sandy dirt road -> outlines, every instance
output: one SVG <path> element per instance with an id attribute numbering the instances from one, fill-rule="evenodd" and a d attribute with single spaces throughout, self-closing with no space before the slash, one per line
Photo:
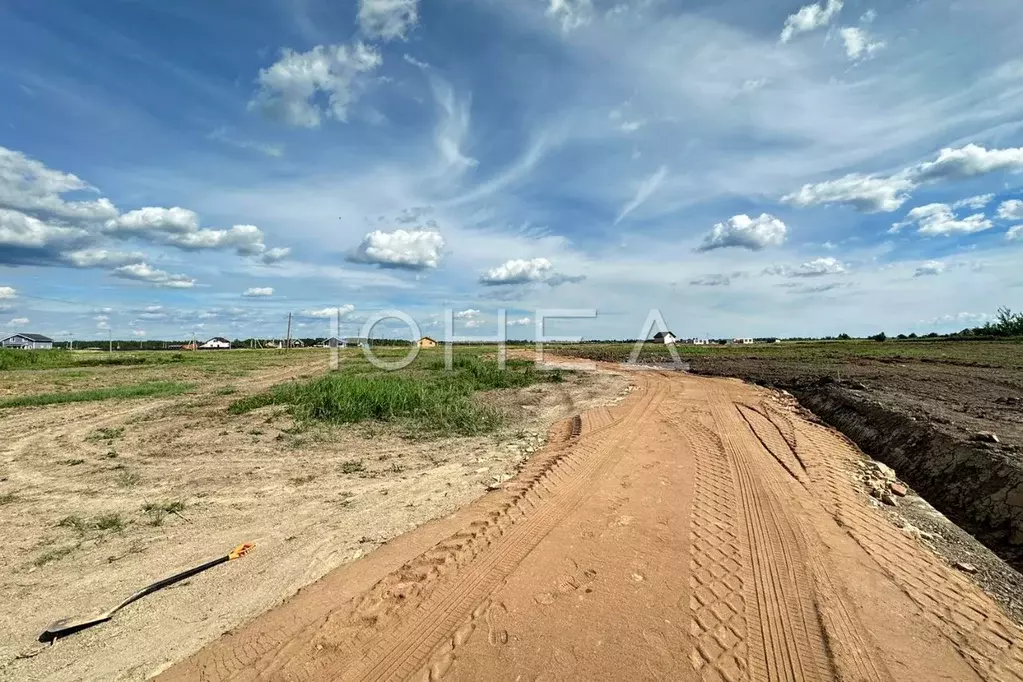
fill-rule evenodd
<path id="1" fill-rule="evenodd" d="M 737 381 L 636 371 L 632 395 L 616 407 L 593 410 L 556 427 L 548 447 L 536 454 L 515 480 L 454 515 L 397 538 L 361 560 L 333 572 L 283 604 L 163 673 L 163 680 L 271 679 L 276 680 L 548 680 L 571 679 L 772 680 L 1023 680 L 1020 631 L 981 591 L 873 509 L 855 481 L 858 453 L 841 435 L 806 419 L 784 398 Z"/>

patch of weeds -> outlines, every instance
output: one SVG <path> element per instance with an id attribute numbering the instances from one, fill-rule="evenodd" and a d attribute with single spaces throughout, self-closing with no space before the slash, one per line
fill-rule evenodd
<path id="1" fill-rule="evenodd" d="M 405 471 L 405 466 L 401 465 L 396 462 L 391 464 L 390 470 L 393 473 L 399 474 Z"/>
<path id="2" fill-rule="evenodd" d="M 132 487 L 138 484 L 141 480 L 141 476 L 136 472 L 126 470 L 122 470 L 117 477 L 117 482 L 120 487 Z"/>
<path id="3" fill-rule="evenodd" d="M 56 462 L 58 464 L 69 466 L 77 466 L 83 464 L 86 460 L 79 458 L 74 458 L 72 459 L 67 459 Z"/>
<path id="4" fill-rule="evenodd" d="M 290 483 L 297 486 L 312 482 L 317 476 L 310 474 L 308 475 L 294 477 L 289 479 Z"/>
<path id="5" fill-rule="evenodd" d="M 89 529 L 89 522 L 81 517 L 76 515 L 70 515 L 60 520 L 57 524 L 58 527 L 69 528 L 81 533 L 83 533 Z"/>
<path id="6" fill-rule="evenodd" d="M 0 401 L 0 408 L 34 406 L 115 399 L 126 399 L 174 395 L 179 395 L 191 389 L 191 385 L 169 382 L 149 382 L 136 385 L 121 386 L 68 392 L 22 396 Z"/>
<path id="7" fill-rule="evenodd" d="M 341 468 L 342 473 L 347 474 L 365 472 L 365 463 L 361 460 L 347 460 L 342 463 Z"/>
<path id="8" fill-rule="evenodd" d="M 118 457 L 118 453 L 114 450 L 109 450 L 108 452 L 101 456 L 104 459 L 114 459 Z"/>
<path id="9" fill-rule="evenodd" d="M 35 567 L 41 567 L 49 563 L 57 561 L 78 549 L 78 545 L 73 546 L 67 546 L 50 550 L 39 556 L 32 562 Z"/>
<path id="10" fill-rule="evenodd" d="M 249 430 L 249 434 L 252 435 L 257 436 L 262 435 L 265 433 L 261 430 L 257 429 Z"/>
<path id="11" fill-rule="evenodd" d="M 234 386 L 225 386 L 220 388 L 215 391 L 215 395 L 221 396 L 232 395 L 238 392 L 238 388 Z"/>
<path id="12" fill-rule="evenodd" d="M 142 509 L 149 517 L 149 525 L 154 526 L 159 526 L 163 524 L 165 517 L 169 514 L 180 514 L 185 508 L 185 503 L 180 500 L 175 500 L 171 501 L 154 503 L 147 503 L 143 505 Z"/>
<path id="13" fill-rule="evenodd" d="M 124 432 L 124 427 L 109 428 L 100 428 L 92 432 L 86 439 L 86 440 L 91 442 L 110 441 L 121 437 Z"/>
<path id="14" fill-rule="evenodd" d="M 94 524 L 95 529 L 102 531 L 120 531 L 124 529 L 125 525 L 119 514 L 107 514 L 99 516 L 95 519 Z"/>
<path id="15" fill-rule="evenodd" d="M 0 505 L 4 505 L 12 503 L 17 500 L 17 494 L 13 492 L 8 492 L 0 494 Z"/>

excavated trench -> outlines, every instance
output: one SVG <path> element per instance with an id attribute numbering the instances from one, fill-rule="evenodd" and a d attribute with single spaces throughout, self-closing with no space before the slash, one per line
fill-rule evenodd
<path id="1" fill-rule="evenodd" d="M 805 385 L 785 387 L 807 408 L 825 422 L 842 432 L 871 457 L 890 466 L 927 501 L 961 528 L 969 533 L 1018 571 L 1023 570 L 1023 465 L 1018 457 L 992 444 L 960 440 L 941 433 L 929 422 L 896 412 L 870 400 L 861 391 L 852 391 L 835 384 L 809 386 Z"/>

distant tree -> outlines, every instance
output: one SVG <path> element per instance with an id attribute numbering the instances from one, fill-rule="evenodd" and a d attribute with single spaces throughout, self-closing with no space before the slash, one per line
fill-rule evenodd
<path id="1" fill-rule="evenodd" d="M 908 336 L 909 339 L 914 339 L 918 338 L 918 335 L 915 333 L 910 333 Z"/>
<path id="2" fill-rule="evenodd" d="M 903 333 L 899 333 L 896 338 L 900 340 L 905 340 L 909 337 L 905 334 Z"/>
<path id="3" fill-rule="evenodd" d="M 851 338 L 849 334 L 845 333 L 842 333 L 838 335 L 837 339 L 840 340 L 851 340 Z"/>
<path id="4" fill-rule="evenodd" d="M 885 342 L 888 337 L 883 331 L 878 334 L 868 337 L 871 341 L 872 340 L 880 342 Z"/>
<path id="5" fill-rule="evenodd" d="M 939 336 L 940 335 L 935 332 L 931 332 L 927 334 L 926 334 L 925 338 L 938 338 Z"/>

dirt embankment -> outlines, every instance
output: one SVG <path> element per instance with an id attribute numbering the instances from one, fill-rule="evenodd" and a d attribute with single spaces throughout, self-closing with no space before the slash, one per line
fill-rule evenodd
<path id="1" fill-rule="evenodd" d="M 1016 369 L 914 361 L 859 360 L 855 362 L 828 365 L 764 360 L 708 359 L 694 363 L 693 371 L 704 374 L 737 376 L 755 383 L 787 389 L 808 409 L 853 440 L 863 451 L 888 465 L 941 512 L 1019 570 L 1023 568 L 1023 402 L 1023 375 Z"/>

